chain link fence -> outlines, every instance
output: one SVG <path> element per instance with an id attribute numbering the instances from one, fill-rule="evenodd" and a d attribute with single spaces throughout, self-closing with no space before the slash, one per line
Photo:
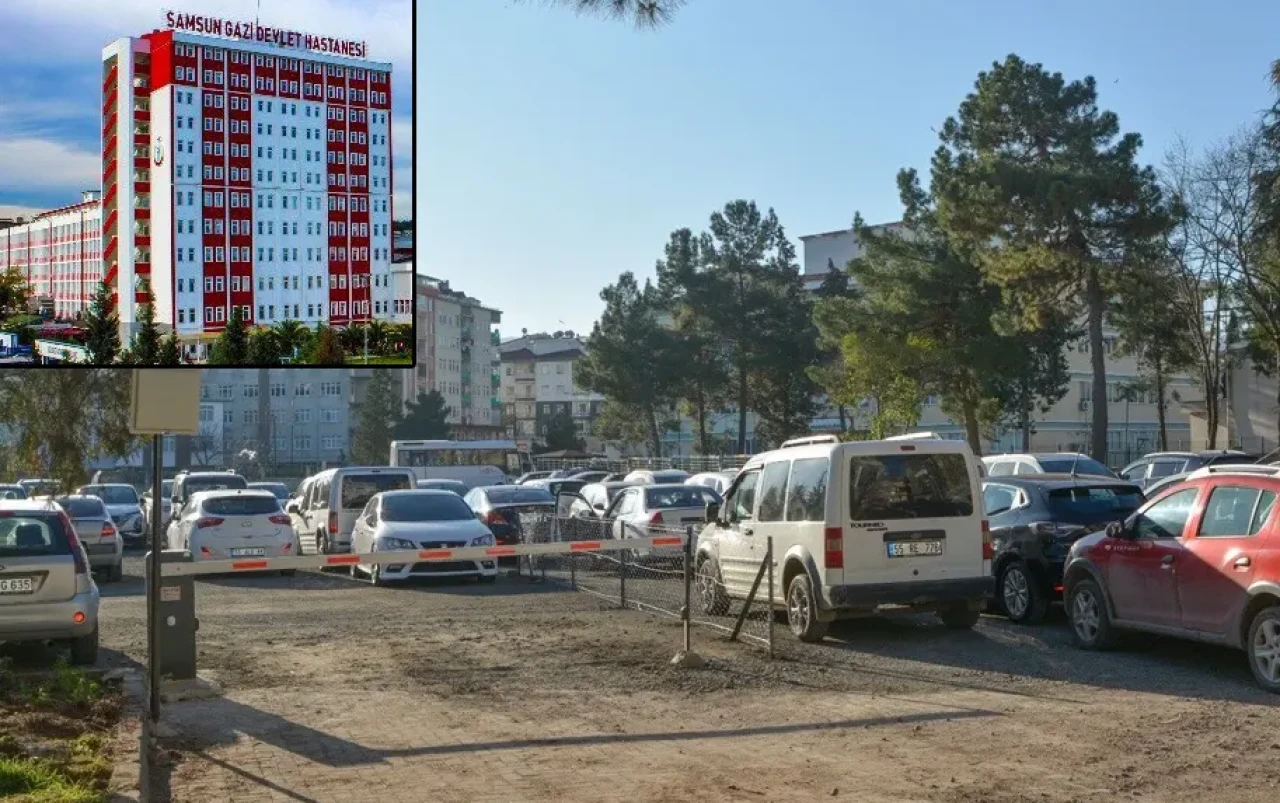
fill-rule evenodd
<path id="1" fill-rule="evenodd" d="M 635 470 L 654 470 L 677 469 L 686 471 L 692 474 L 723 471 L 736 471 L 744 465 L 751 455 L 690 455 L 669 457 L 632 457 L 612 459 L 600 458 L 545 458 L 534 456 L 533 461 L 538 470 L 562 470 L 585 468 L 623 473 Z"/>
<path id="2" fill-rule="evenodd" d="M 576 542 L 615 540 L 621 530 L 623 538 L 682 537 L 684 546 L 601 552 L 586 551 L 561 554 L 524 556 L 519 559 L 518 574 L 534 582 L 553 582 L 613 602 L 623 607 L 679 619 L 689 625 L 700 625 L 731 637 L 766 647 L 772 656 L 775 629 L 781 628 L 767 601 L 780 578 L 771 571 L 771 539 L 767 542 L 757 566 L 752 567 L 746 583 L 726 583 L 715 561 L 698 565 L 697 528 L 657 527 L 591 518 L 561 517 L 532 512 L 519 514 L 521 543 Z M 783 598 L 780 592 L 773 594 L 775 601 Z"/>

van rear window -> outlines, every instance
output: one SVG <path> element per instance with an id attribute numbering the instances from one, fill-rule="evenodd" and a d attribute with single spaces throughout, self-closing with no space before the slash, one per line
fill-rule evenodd
<path id="1" fill-rule="evenodd" d="M 387 474 L 359 474 L 347 475 L 341 479 L 341 500 L 342 508 L 348 510 L 362 510 L 377 492 L 412 489 L 414 485 L 405 473 L 389 473 Z"/>
<path id="2" fill-rule="evenodd" d="M 9 558 L 60 555 L 70 554 L 70 545 L 65 533 L 65 529 L 58 516 L 51 514 L 24 513 L 0 519 L 0 557 Z"/>
<path id="3" fill-rule="evenodd" d="M 850 461 L 850 517 L 856 521 L 965 517 L 973 515 L 974 502 L 967 462 L 963 454 L 949 453 L 945 454 L 907 454 L 852 457 Z"/>

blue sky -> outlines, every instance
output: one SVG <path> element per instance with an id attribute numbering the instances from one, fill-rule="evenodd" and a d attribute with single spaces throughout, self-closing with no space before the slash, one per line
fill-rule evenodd
<path id="1" fill-rule="evenodd" d="M 684 226 L 702 230 L 711 211 L 740 196 L 775 208 L 791 237 L 848 227 L 856 210 L 872 223 L 898 217 L 894 175 L 903 165 L 926 169 L 937 139 L 930 129 L 954 111 L 980 71 L 1012 51 L 1072 78 L 1097 77 L 1102 105 L 1119 113 L 1123 128 L 1144 134 L 1143 159 L 1156 164 L 1179 135 L 1200 146 L 1234 132 L 1270 103 L 1267 66 L 1280 56 L 1280 5 L 1259 0 L 1218 4 L 1181 0 L 1041 4 L 1020 0 L 868 2 L 864 0 L 691 0 L 668 29 L 644 33 L 617 22 L 587 18 L 531 0 L 419 0 L 418 267 L 504 311 L 503 334 L 567 328 L 588 332 L 602 306 L 597 292 L 625 269 L 649 277 L 671 230 Z"/>
<path id="2" fill-rule="evenodd" d="M 78 201 L 80 191 L 100 185 L 101 50 L 110 40 L 138 34 L 163 26 L 163 8 L 250 20 L 259 5 L 253 0 L 198 0 L 168 3 L 155 0 L 0 0 L 0 216 L 33 212 Z M 393 136 L 397 214 L 411 217 L 412 156 L 412 0 L 262 0 L 260 20 L 265 25 L 368 41 L 371 59 L 393 63 Z"/>

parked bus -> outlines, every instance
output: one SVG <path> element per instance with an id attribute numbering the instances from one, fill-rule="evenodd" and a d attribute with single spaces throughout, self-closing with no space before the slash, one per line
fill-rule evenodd
<path id="1" fill-rule="evenodd" d="M 419 479 L 449 479 L 461 481 L 471 487 L 477 487 L 509 483 L 514 478 L 532 469 L 532 459 L 527 451 L 511 440 L 486 440 L 464 441 L 438 440 L 413 440 L 391 442 L 390 466 L 411 468 Z"/>

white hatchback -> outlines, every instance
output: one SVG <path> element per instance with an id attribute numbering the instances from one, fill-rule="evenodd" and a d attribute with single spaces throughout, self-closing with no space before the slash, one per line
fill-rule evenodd
<path id="1" fill-rule="evenodd" d="M 281 508 L 280 500 L 270 491 L 251 489 L 200 491 L 192 495 L 181 516 L 172 523 L 170 533 L 175 542 L 172 546 L 191 552 L 194 561 L 286 557 L 298 555 L 298 548 L 289 517 Z M 291 575 L 295 570 L 284 570 L 282 574 Z"/>

